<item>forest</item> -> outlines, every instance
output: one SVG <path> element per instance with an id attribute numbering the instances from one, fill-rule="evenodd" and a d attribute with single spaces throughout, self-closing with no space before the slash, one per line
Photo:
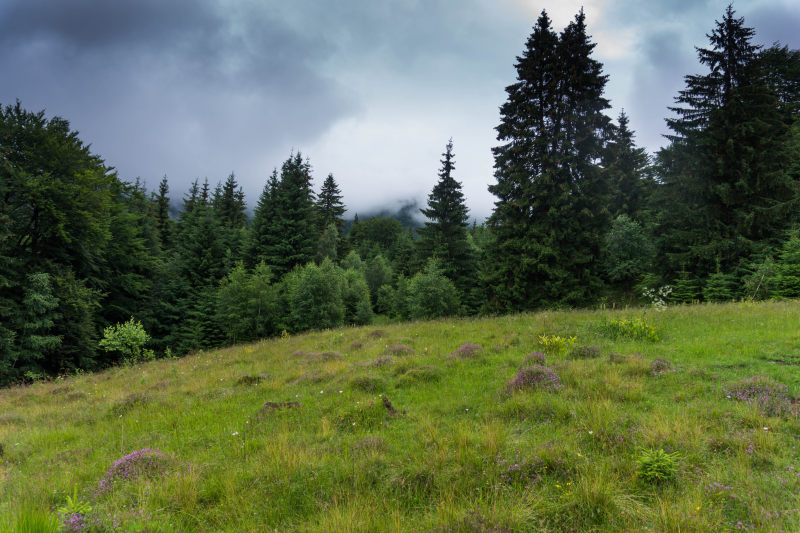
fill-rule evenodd
<path id="1" fill-rule="evenodd" d="M 68 120 L 25 109 L 20 101 L 0 107 L 0 385 L 84 371 L 155 357 L 169 357 L 245 341 L 343 325 L 452 316 L 492 315 L 532 310 L 800 297 L 800 51 L 778 44 L 763 48 L 755 43 L 756 32 L 729 6 L 697 49 L 701 73 L 689 74 L 665 120 L 670 131 L 665 147 L 652 156 L 636 144 L 626 113 L 609 118 L 603 65 L 592 57 L 594 47 L 582 11 L 559 33 L 543 10 L 515 64 L 517 76 L 501 106 L 490 191 L 496 197 L 493 213 L 480 225 L 471 219 L 458 177 L 454 142 L 445 143 L 440 168 L 432 171 L 424 225 L 414 229 L 389 216 L 346 220 L 347 204 L 332 173 L 315 184 L 310 158 L 297 150 L 268 177 L 250 217 L 235 174 L 214 185 L 196 179 L 173 217 L 168 177 L 150 192 L 140 182 L 123 179 L 71 129 Z"/>

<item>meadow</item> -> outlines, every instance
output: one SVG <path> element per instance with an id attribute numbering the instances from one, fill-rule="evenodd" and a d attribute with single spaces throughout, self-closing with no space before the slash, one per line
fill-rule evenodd
<path id="1" fill-rule="evenodd" d="M 493 318 L 444 320 L 328 330 L 270 340 L 0 390 L 0 531 L 244 531 L 583 532 L 800 531 L 800 422 L 795 398 L 800 392 L 800 305 L 796 302 L 740 303 L 649 309 L 547 312 Z"/>

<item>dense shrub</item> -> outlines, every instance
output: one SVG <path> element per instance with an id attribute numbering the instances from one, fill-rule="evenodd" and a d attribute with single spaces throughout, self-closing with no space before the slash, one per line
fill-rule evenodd
<path id="1" fill-rule="evenodd" d="M 353 269 L 344 270 L 344 284 L 342 294 L 342 298 L 345 310 L 344 319 L 345 323 L 349 324 L 364 325 L 371 323 L 373 316 L 369 290 L 363 272 Z"/>
<path id="2" fill-rule="evenodd" d="M 408 283 L 408 311 L 411 318 L 416 319 L 430 319 L 439 317 L 450 316 L 457 314 L 460 304 L 457 290 L 452 282 L 443 275 L 437 261 L 430 260 L 423 271 L 416 274 Z"/>
<path id="3" fill-rule="evenodd" d="M 104 336 L 99 345 L 105 350 L 111 352 L 117 352 L 122 355 L 123 359 L 133 363 L 154 358 L 153 350 L 145 349 L 144 346 L 150 338 L 140 323 L 132 318 L 127 322 L 108 327 L 104 329 Z"/>
<path id="4" fill-rule="evenodd" d="M 272 336 L 278 332 L 279 319 L 278 296 L 278 287 L 272 283 L 272 272 L 266 264 L 261 261 L 250 275 L 240 262 L 231 271 L 221 282 L 216 294 L 216 317 L 221 330 L 225 332 L 229 341 L 234 343 Z"/>
<path id="5" fill-rule="evenodd" d="M 345 314 L 345 308 L 342 296 L 344 283 L 344 278 L 342 270 L 334 265 L 329 259 L 325 259 L 321 265 L 310 263 L 286 276 L 287 291 L 290 308 L 290 323 L 293 330 L 298 331 L 331 328 L 342 325 Z"/>

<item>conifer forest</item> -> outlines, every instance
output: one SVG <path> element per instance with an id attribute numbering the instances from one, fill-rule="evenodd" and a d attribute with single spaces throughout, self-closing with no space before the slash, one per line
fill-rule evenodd
<path id="1" fill-rule="evenodd" d="M 477 221 L 469 212 L 459 177 L 458 132 L 441 143 L 441 167 L 430 169 L 430 191 L 417 226 L 392 217 L 345 217 L 348 204 L 333 173 L 312 171 L 313 155 L 296 150 L 266 176 L 262 192 L 250 211 L 236 175 L 195 181 L 188 192 L 176 198 L 166 175 L 154 190 L 119 175 L 82 140 L 66 119 L 24 108 L 24 101 L 4 102 L 0 110 L 0 386 L 102 368 L 120 363 L 174 356 L 258 339 L 342 326 L 553 309 L 633 306 L 657 300 L 667 303 L 718 302 L 745 299 L 791 299 L 800 297 L 800 50 L 755 44 L 756 31 L 729 6 L 709 28 L 706 42 L 696 43 L 699 71 L 686 73 L 683 88 L 663 114 L 670 132 L 662 149 L 653 155 L 638 146 L 627 115 L 609 116 L 610 103 L 604 94 L 608 78 L 593 53 L 595 46 L 581 10 L 565 28 L 556 28 L 543 10 L 515 63 L 516 73 L 499 105 L 493 175 L 485 178 L 495 206 L 487 220 Z"/>

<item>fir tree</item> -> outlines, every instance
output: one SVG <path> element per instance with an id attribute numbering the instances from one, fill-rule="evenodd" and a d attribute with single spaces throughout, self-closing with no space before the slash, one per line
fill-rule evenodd
<path id="1" fill-rule="evenodd" d="M 157 232 L 163 249 L 167 250 L 171 248 L 172 242 L 172 221 L 169 212 L 169 188 L 166 174 L 162 179 L 159 185 L 158 195 L 156 197 L 155 214 L 155 223 Z M 196 181 L 194 185 L 196 188 Z"/>
<path id="2" fill-rule="evenodd" d="M 246 265 L 250 268 L 266 260 L 268 250 L 272 248 L 280 237 L 276 232 L 275 220 L 276 208 L 276 199 L 279 181 L 277 170 L 275 168 L 267 181 L 255 207 L 248 237 L 247 249 L 244 255 Z"/>
<path id="3" fill-rule="evenodd" d="M 323 183 L 316 204 L 318 212 L 320 232 L 324 231 L 330 224 L 334 224 L 341 237 L 345 223 L 342 217 L 345 211 L 345 207 L 342 201 L 341 193 L 334 179 L 333 174 L 329 174 Z"/>
<path id="4" fill-rule="evenodd" d="M 609 191 L 608 210 L 610 216 L 614 219 L 621 215 L 625 215 L 637 221 L 642 222 L 642 213 L 647 197 L 650 160 L 645 150 L 636 146 L 633 139 L 634 133 L 629 127 L 629 119 L 622 110 L 617 120 L 618 125 L 609 127 L 609 138 L 603 157 L 603 164 Z"/>
<path id="5" fill-rule="evenodd" d="M 429 219 L 418 231 L 420 238 L 418 242 L 420 260 L 435 258 L 441 259 L 442 271 L 455 285 L 462 296 L 469 294 L 474 286 L 477 264 L 467 237 L 468 215 L 461 184 L 453 178 L 454 164 L 453 144 L 451 139 L 446 146 L 438 181 L 428 198 L 427 208 L 419 210 Z"/>
<path id="6" fill-rule="evenodd" d="M 602 95 L 606 81 L 601 64 L 590 57 L 593 47 L 586 32 L 584 15 L 581 11 L 559 37 L 552 31 L 548 15 L 543 10 L 516 65 L 518 82 L 506 88 L 508 99 L 501 108 L 501 123 L 497 128 L 499 140 L 505 143 L 494 148 L 496 184 L 488 188 L 497 198 L 489 224 L 495 236 L 487 254 L 490 267 L 483 269 L 488 292 L 488 307 L 492 310 L 526 309 L 544 306 L 587 303 L 595 297 L 600 287 L 600 244 L 609 222 L 603 205 L 606 193 L 598 162 L 603 147 L 602 136 L 610 120 L 601 112 L 610 105 Z"/>
<path id="7" fill-rule="evenodd" d="M 706 74 L 686 76 L 686 87 L 676 99 L 675 117 L 666 121 L 672 130 L 669 166 L 664 176 L 665 184 L 679 183 L 677 187 L 693 198 L 671 198 L 662 208 L 664 213 L 658 232 L 666 235 L 665 250 L 673 263 L 688 263 L 694 272 L 702 276 L 711 273 L 718 260 L 723 270 L 734 268 L 749 255 L 776 244 L 776 239 L 795 217 L 796 184 L 793 177 L 785 171 L 789 163 L 787 118 L 774 91 L 764 81 L 758 66 L 759 47 L 752 43 L 754 30 L 745 26 L 742 18 L 737 18 L 729 5 L 722 19 L 708 36 L 711 47 L 698 49 L 699 61 L 709 69 Z M 671 209 L 677 204 L 686 204 L 686 200 L 695 205 L 690 209 Z"/>
<path id="8" fill-rule="evenodd" d="M 280 179 L 275 190 L 274 212 L 270 225 L 270 231 L 276 238 L 263 253 L 264 260 L 279 277 L 298 265 L 303 265 L 314 259 L 319 236 L 315 218 L 315 207 L 310 164 L 304 160 L 299 152 L 290 157 L 282 166 Z"/>

